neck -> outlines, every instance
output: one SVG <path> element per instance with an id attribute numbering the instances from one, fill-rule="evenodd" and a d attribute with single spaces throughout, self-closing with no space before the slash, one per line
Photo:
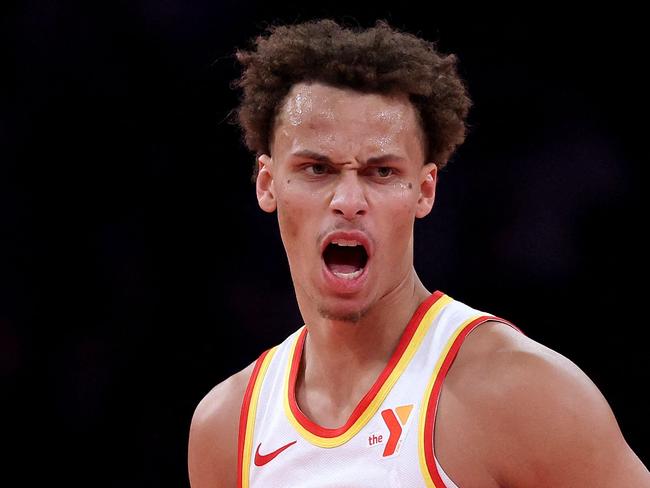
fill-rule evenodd
<path id="1" fill-rule="evenodd" d="M 304 307 L 299 297 L 300 308 L 308 330 L 297 383 L 297 396 L 305 413 L 310 416 L 310 398 L 318 397 L 321 406 L 325 398 L 332 410 L 337 412 L 340 418 L 329 420 L 334 424 L 344 422 L 351 411 L 370 388 L 386 365 L 409 321 L 419 306 L 430 294 L 421 282 L 414 269 L 396 287 L 373 303 L 364 316 L 357 323 L 341 322 L 321 317 L 315 305 L 310 302 Z"/>

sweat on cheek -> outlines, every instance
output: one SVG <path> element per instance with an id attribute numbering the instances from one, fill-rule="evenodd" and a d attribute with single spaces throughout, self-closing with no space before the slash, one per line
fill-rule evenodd
<path id="1" fill-rule="evenodd" d="M 400 181 L 396 181 L 391 185 L 394 189 L 404 191 L 413 189 L 413 185 L 411 182 L 407 182 L 399 180 Z"/>

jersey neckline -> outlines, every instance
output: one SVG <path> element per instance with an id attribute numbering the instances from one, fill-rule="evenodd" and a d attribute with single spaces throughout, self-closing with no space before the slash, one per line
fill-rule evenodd
<path id="1" fill-rule="evenodd" d="M 306 325 L 298 331 L 289 352 L 289 361 L 286 367 L 283 396 L 285 411 L 288 419 L 301 436 L 313 444 L 322 447 L 336 447 L 348 441 L 370 420 L 410 362 L 435 318 L 443 307 L 453 299 L 437 289 L 419 305 L 403 332 L 396 348 L 386 365 L 372 386 L 356 406 L 345 424 L 337 428 L 326 428 L 309 419 L 298 406 L 295 393 L 295 386 L 307 332 Z"/>

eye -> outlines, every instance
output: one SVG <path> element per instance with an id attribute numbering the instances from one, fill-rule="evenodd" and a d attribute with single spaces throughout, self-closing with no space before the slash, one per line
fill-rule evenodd
<path id="1" fill-rule="evenodd" d="M 328 172 L 328 168 L 326 164 L 320 163 L 312 163 L 314 164 L 309 164 L 306 168 L 308 172 L 309 173 L 315 175 L 322 175 L 327 173 Z"/>
<path id="2" fill-rule="evenodd" d="M 375 170 L 377 175 L 381 178 L 386 178 L 393 175 L 394 173 L 394 169 L 390 167 L 384 167 L 386 166 L 382 167 L 376 167 Z"/>

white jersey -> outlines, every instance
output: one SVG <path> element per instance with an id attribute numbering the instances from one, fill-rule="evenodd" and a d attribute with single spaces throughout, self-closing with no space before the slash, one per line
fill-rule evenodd
<path id="1" fill-rule="evenodd" d="M 279 345 L 262 354 L 255 365 L 243 401 L 240 419 L 238 461 L 238 487 L 282 488 L 287 487 L 315 488 L 334 487 L 415 487 L 458 488 L 441 467 L 434 453 L 434 429 L 438 402 L 444 378 L 466 336 L 476 327 L 490 319 L 505 323 L 522 332 L 507 320 L 472 308 L 437 290 L 420 305 L 406 327 L 395 350 L 378 379 L 356 407 L 345 425 L 335 429 L 322 427 L 306 417 L 296 402 L 295 385 L 307 329 L 304 325 Z"/>

